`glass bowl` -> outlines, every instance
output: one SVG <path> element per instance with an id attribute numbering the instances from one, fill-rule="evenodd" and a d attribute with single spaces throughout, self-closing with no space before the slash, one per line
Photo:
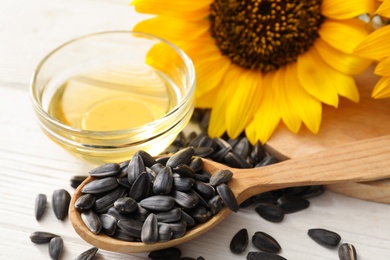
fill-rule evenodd
<path id="1" fill-rule="evenodd" d="M 192 62 L 182 50 L 165 40 L 149 34 L 127 31 L 111 31 L 87 35 L 67 42 L 49 53 L 38 65 L 33 75 L 30 90 L 34 110 L 41 128 L 48 137 L 73 155 L 95 164 L 128 160 L 137 150 L 143 150 L 153 155 L 157 155 L 173 142 L 177 135 L 189 122 L 194 110 L 195 71 Z"/>

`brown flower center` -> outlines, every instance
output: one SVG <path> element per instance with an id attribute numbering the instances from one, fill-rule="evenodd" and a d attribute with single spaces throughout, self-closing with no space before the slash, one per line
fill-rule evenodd
<path id="1" fill-rule="evenodd" d="M 215 39 L 218 46 L 222 54 L 228 56 L 232 62 L 242 67 L 249 69 L 257 69 L 263 72 L 269 72 L 289 63 L 296 61 L 298 56 L 308 50 L 318 36 L 318 30 L 324 19 L 321 13 L 321 0 L 215 0 L 210 7 L 210 12 L 211 34 Z"/>

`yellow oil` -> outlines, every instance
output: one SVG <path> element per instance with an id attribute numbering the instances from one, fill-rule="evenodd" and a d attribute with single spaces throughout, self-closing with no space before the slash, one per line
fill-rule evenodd
<path id="1" fill-rule="evenodd" d="M 47 110 L 50 115 L 67 125 L 79 129 L 97 131 L 105 131 L 120 130 L 140 126 L 148 123 L 162 117 L 176 105 L 178 101 L 179 95 L 177 88 L 168 80 L 153 70 L 114 68 L 101 68 L 74 74 L 61 81 L 58 81 L 59 85 L 50 97 Z"/>

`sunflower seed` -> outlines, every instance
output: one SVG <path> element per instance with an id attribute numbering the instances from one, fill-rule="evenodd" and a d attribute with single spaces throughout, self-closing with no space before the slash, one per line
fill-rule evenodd
<path id="1" fill-rule="evenodd" d="M 199 197 L 190 190 L 191 191 L 186 192 L 182 192 L 177 190 L 173 190 L 171 195 L 175 202 L 182 207 L 187 209 L 195 207 L 198 203 L 199 201 Z"/>
<path id="2" fill-rule="evenodd" d="M 39 194 L 36 196 L 35 203 L 35 209 L 34 207 L 35 212 L 35 216 L 36 220 L 40 220 L 44 213 L 46 208 L 47 198 L 48 197 L 44 194 Z"/>
<path id="3" fill-rule="evenodd" d="M 138 202 L 145 198 L 149 196 L 151 188 L 151 184 L 150 179 L 148 174 L 145 171 L 138 175 L 138 176 L 134 182 L 130 190 L 129 196 L 133 198 L 134 200 Z"/>
<path id="4" fill-rule="evenodd" d="M 233 167 L 238 168 L 249 168 L 252 166 L 240 156 L 235 153 L 234 151 L 230 151 L 230 152 L 226 154 L 224 158 L 227 163 Z"/>
<path id="5" fill-rule="evenodd" d="M 92 260 L 93 258 L 96 254 L 98 250 L 98 248 L 97 247 L 93 247 L 83 252 L 78 256 L 73 260 Z"/>
<path id="6" fill-rule="evenodd" d="M 152 213 L 151 212 L 143 224 L 141 234 L 141 241 L 147 244 L 149 244 L 157 242 L 158 236 L 158 225 L 156 215 Z"/>
<path id="7" fill-rule="evenodd" d="M 195 181 L 194 186 L 193 184 L 193 189 L 205 199 L 209 199 L 214 196 L 215 196 L 216 192 L 213 186 L 210 185 L 206 183 L 198 181 Z"/>
<path id="8" fill-rule="evenodd" d="M 194 150 L 194 156 L 202 157 L 205 158 L 211 155 L 214 151 L 215 150 L 211 147 L 195 147 Z"/>
<path id="9" fill-rule="evenodd" d="M 121 185 L 127 188 L 127 189 L 131 189 L 132 185 L 128 182 L 128 177 L 126 176 L 118 178 L 117 177 L 117 182 Z"/>
<path id="10" fill-rule="evenodd" d="M 150 167 L 156 163 L 156 161 L 150 154 L 145 151 L 141 150 L 137 151 L 136 154 L 140 156 L 142 158 L 143 162 L 146 167 Z"/>
<path id="11" fill-rule="evenodd" d="M 187 177 L 194 178 L 194 174 L 195 174 L 193 169 L 189 166 L 185 164 L 180 164 L 172 169 L 172 172 L 179 174 L 182 177 Z"/>
<path id="12" fill-rule="evenodd" d="M 173 197 L 165 195 L 155 195 L 144 199 L 139 202 L 140 206 L 141 206 L 149 210 L 160 211 L 167 211 L 171 209 L 174 205 L 175 204 L 175 200 Z"/>
<path id="13" fill-rule="evenodd" d="M 217 191 L 217 192 L 221 197 L 224 203 L 228 208 L 234 212 L 236 212 L 239 210 L 239 206 L 237 201 L 233 193 L 229 187 L 229 186 L 224 183 L 222 183 L 216 187 Z"/>
<path id="14" fill-rule="evenodd" d="M 206 135 L 204 135 L 199 141 L 197 145 L 198 146 L 194 149 L 201 147 L 208 147 L 212 148 L 216 146 L 216 145 L 213 139 L 209 137 Z M 206 157 L 204 156 L 199 156 L 202 157 Z"/>
<path id="15" fill-rule="evenodd" d="M 70 180 L 70 186 L 75 189 L 86 179 L 87 179 L 88 176 L 86 175 L 74 175 L 76 176 L 72 176 Z"/>
<path id="16" fill-rule="evenodd" d="M 158 194 L 162 195 L 170 193 L 172 189 L 173 183 L 173 175 L 172 170 L 170 167 L 166 167 L 161 170 L 160 170 L 155 179 L 153 185 L 153 190 L 154 194 Z"/>
<path id="17" fill-rule="evenodd" d="M 173 232 L 170 225 L 166 223 L 159 223 L 158 226 L 158 241 L 161 242 L 165 242 L 169 241 L 172 237 Z"/>
<path id="18" fill-rule="evenodd" d="M 129 235 L 136 238 L 141 238 L 141 234 L 142 230 L 143 222 L 132 219 L 119 219 L 117 223 L 118 227 L 119 227 L 125 232 Z"/>
<path id="19" fill-rule="evenodd" d="M 89 175 L 94 177 L 97 178 L 102 178 L 106 177 L 115 176 L 120 173 L 120 165 L 116 163 L 107 163 L 102 165 L 101 165 L 93 169 L 89 172 Z"/>
<path id="20" fill-rule="evenodd" d="M 215 195 L 215 196 L 211 198 L 208 202 L 208 203 L 210 210 L 211 214 L 214 215 L 219 212 L 222 208 L 223 207 L 223 203 L 221 197 L 219 195 Z"/>
<path id="21" fill-rule="evenodd" d="M 192 227 L 196 225 L 195 221 L 189 214 L 184 211 L 181 211 L 181 220 L 185 222 L 186 222 L 186 226 L 188 227 Z"/>
<path id="22" fill-rule="evenodd" d="M 189 165 L 189 166 L 193 171 L 194 172 L 201 171 L 199 170 L 203 169 L 203 160 L 199 157 L 193 157 Z"/>
<path id="23" fill-rule="evenodd" d="M 186 164 L 188 165 L 191 161 L 193 154 L 194 156 L 195 151 L 193 147 L 189 147 L 185 148 L 176 153 L 169 158 L 166 164 L 166 166 L 174 168 L 177 166 L 181 164 Z"/>
<path id="24" fill-rule="evenodd" d="M 210 182 L 209 180 L 210 185 L 217 186 L 222 183 L 226 183 L 227 182 L 233 177 L 233 173 L 229 170 L 219 170 L 213 174 L 210 178 Z"/>
<path id="25" fill-rule="evenodd" d="M 233 151 L 239 156 L 242 158 L 246 158 L 248 155 L 250 151 L 250 144 L 247 138 L 245 137 L 243 137 L 238 139 L 239 140 L 235 146 L 233 147 Z"/>
<path id="26" fill-rule="evenodd" d="M 300 197 L 302 198 L 306 198 L 304 199 L 310 198 L 323 194 L 325 190 L 323 186 L 321 185 L 312 185 L 314 186 L 309 186 L 308 188 L 301 192 L 296 195 Z"/>
<path id="27" fill-rule="evenodd" d="M 112 235 L 115 233 L 116 225 L 117 221 L 116 218 L 111 215 L 106 213 L 107 214 L 103 214 L 99 215 L 99 219 L 100 219 L 102 225 L 101 232 L 107 235 Z"/>
<path id="28" fill-rule="evenodd" d="M 87 193 L 96 194 L 101 193 L 115 189 L 119 184 L 118 183 L 115 177 L 105 177 L 107 178 L 99 179 L 95 179 L 85 185 L 82 189 L 82 193 Z"/>
<path id="29" fill-rule="evenodd" d="M 114 202 L 114 206 L 119 212 L 126 213 L 131 213 L 137 210 L 138 208 L 138 206 L 137 201 L 130 197 L 123 197 L 118 199 Z"/>
<path id="30" fill-rule="evenodd" d="M 283 209 L 286 214 L 288 213 L 292 213 L 305 209 L 309 207 L 310 203 L 309 201 L 303 198 L 293 195 L 285 195 L 287 196 L 280 197 L 277 201 L 278 205 Z"/>
<path id="31" fill-rule="evenodd" d="M 217 152 L 212 155 L 211 156 L 212 159 L 218 162 L 220 162 L 224 161 L 225 156 L 230 152 L 232 151 L 232 148 L 231 147 L 227 148 L 229 147 L 225 147 L 221 149 Z"/>
<path id="32" fill-rule="evenodd" d="M 208 221 L 211 217 L 212 216 L 211 212 L 204 207 L 199 205 L 189 211 L 190 216 L 196 221 L 199 223 L 204 223 Z"/>
<path id="33" fill-rule="evenodd" d="M 132 158 L 127 168 L 128 170 L 128 182 L 132 185 L 141 173 L 146 171 L 146 169 L 142 158 L 140 154 L 135 154 Z"/>
<path id="34" fill-rule="evenodd" d="M 138 241 L 138 238 L 130 235 L 126 232 L 121 229 L 119 229 L 117 228 L 112 236 L 114 238 L 125 241 L 129 242 L 133 242 Z"/>
<path id="35" fill-rule="evenodd" d="M 196 147 L 198 147 L 201 140 L 205 135 L 206 137 L 206 133 L 203 133 L 203 132 L 195 136 L 194 137 L 189 143 L 189 146 Z"/>
<path id="36" fill-rule="evenodd" d="M 314 229 L 309 229 L 308 232 L 309 237 L 310 237 L 319 244 L 324 246 L 331 247 L 336 247 L 339 243 L 341 239 L 340 235 L 332 231 L 324 229 L 318 228 Z"/>
<path id="37" fill-rule="evenodd" d="M 265 192 L 252 196 L 253 201 L 257 204 L 260 203 L 276 203 L 279 197 L 283 196 L 283 194 L 282 190 L 273 190 L 275 191 L 271 191 Z"/>
<path id="38" fill-rule="evenodd" d="M 255 168 L 260 167 L 261 167 L 277 163 L 280 161 L 275 157 L 273 156 L 267 156 L 265 157 L 259 162 L 255 165 Z"/>
<path id="39" fill-rule="evenodd" d="M 357 255 L 355 247 L 351 244 L 347 243 L 343 243 L 339 248 L 338 253 L 340 260 L 357 260 Z"/>
<path id="40" fill-rule="evenodd" d="M 86 210 L 91 209 L 94 204 L 96 199 L 94 195 L 90 194 L 83 194 L 77 199 L 74 205 L 77 210 L 81 212 Z"/>
<path id="41" fill-rule="evenodd" d="M 133 219 L 140 221 L 145 221 L 147 217 L 150 213 L 150 211 L 143 207 L 141 207 L 138 203 L 138 207 L 136 211 L 131 214 Z"/>
<path id="42" fill-rule="evenodd" d="M 274 254 L 266 252 L 249 252 L 246 259 L 249 260 L 287 260 L 287 259 L 281 256 Z"/>
<path id="43" fill-rule="evenodd" d="M 52 238 L 57 237 L 59 236 L 57 235 L 52 233 L 40 231 L 34 231 L 30 236 L 30 241 L 36 244 L 41 244 L 48 243 Z"/>
<path id="44" fill-rule="evenodd" d="M 92 233 L 97 234 L 101 231 L 102 227 L 102 224 L 98 215 L 91 210 L 89 210 L 81 213 L 81 217 L 84 223 L 87 227 Z"/>
<path id="45" fill-rule="evenodd" d="M 285 213 L 283 209 L 278 205 L 270 203 L 260 203 L 255 207 L 255 211 L 263 218 L 269 221 L 274 222 L 280 222 L 284 219 Z"/>
<path id="46" fill-rule="evenodd" d="M 207 183 L 209 182 L 210 178 L 211 177 L 206 174 L 203 173 L 206 171 L 201 170 L 203 171 L 201 171 L 197 173 L 195 173 L 194 178 L 196 180 L 201 181 Z"/>
<path id="47" fill-rule="evenodd" d="M 57 260 L 60 259 L 61 253 L 62 255 L 63 245 L 63 241 L 61 237 L 55 237 L 51 239 L 49 243 L 49 254 L 53 260 Z"/>
<path id="48" fill-rule="evenodd" d="M 187 177 L 174 177 L 173 180 L 173 187 L 175 190 L 182 191 L 186 191 L 190 190 L 195 182 L 195 180 L 191 178 Z"/>
<path id="49" fill-rule="evenodd" d="M 179 208 L 175 208 L 168 211 L 159 213 L 156 214 L 156 219 L 157 217 L 158 222 L 173 222 L 177 221 L 181 219 L 182 210 Z"/>
<path id="50" fill-rule="evenodd" d="M 257 142 L 252 148 L 252 150 L 250 154 L 250 159 L 251 157 L 253 161 L 253 165 L 255 165 L 259 163 L 259 162 L 263 160 L 266 155 L 266 153 L 263 145 L 259 142 Z"/>
<path id="51" fill-rule="evenodd" d="M 121 197 L 123 196 L 127 189 L 121 186 L 116 189 L 115 189 L 99 198 L 95 201 L 94 209 L 98 214 L 107 212 L 109 208 L 113 206 L 115 201 Z"/>
<path id="52" fill-rule="evenodd" d="M 158 163 L 164 166 L 166 166 L 167 161 L 170 159 L 170 156 L 164 156 L 160 157 L 156 159 L 156 163 Z"/>
<path id="53" fill-rule="evenodd" d="M 247 247 L 249 240 L 248 232 L 247 229 L 243 228 L 244 229 L 239 230 L 233 237 L 230 244 L 230 251 L 236 254 L 241 254 Z"/>
<path id="54" fill-rule="evenodd" d="M 172 239 L 178 238 L 183 237 L 186 231 L 187 225 L 185 221 L 179 220 L 181 221 L 170 223 L 169 224 L 172 230 Z"/>
<path id="55" fill-rule="evenodd" d="M 263 232 L 257 231 L 252 237 L 252 242 L 254 246 L 261 250 L 271 253 L 278 253 L 281 249 L 281 247 L 275 239 L 271 236 Z"/>
<path id="56" fill-rule="evenodd" d="M 53 192 L 52 199 L 52 207 L 55 214 L 56 218 L 60 220 L 64 220 L 68 214 L 68 210 L 70 201 L 71 200 L 71 196 L 67 190 L 63 189 L 58 189 Z"/>
<path id="57" fill-rule="evenodd" d="M 160 163 L 156 163 L 154 164 L 150 167 L 157 175 L 158 173 L 158 172 L 164 168 L 166 167 Z"/>
<path id="58" fill-rule="evenodd" d="M 171 248 L 167 248 L 153 251 L 148 254 L 148 258 L 152 260 L 168 260 L 166 259 L 173 260 L 179 260 L 182 253 L 180 249 L 175 247 L 169 247 Z"/>

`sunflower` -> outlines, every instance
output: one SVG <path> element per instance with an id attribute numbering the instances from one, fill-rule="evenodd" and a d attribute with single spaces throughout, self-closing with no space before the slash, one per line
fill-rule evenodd
<path id="1" fill-rule="evenodd" d="M 371 58 L 379 61 L 374 72 L 382 77 L 377 83 L 372 92 L 372 97 L 377 98 L 386 98 L 390 97 L 390 40 L 389 42 L 390 34 L 390 25 L 386 25 L 376 30 L 360 43 L 355 50 L 355 53 L 364 57 Z M 380 6 L 376 13 L 384 17 L 390 18 L 390 0 L 385 0 Z"/>
<path id="2" fill-rule="evenodd" d="M 365 22 L 355 18 L 362 14 L 373 13 L 374 5 L 372 0 L 245 0 L 134 0 L 132 4 L 137 12 L 156 15 L 151 18 L 140 22 L 135 26 L 133 30 L 150 33 L 169 40 L 185 51 L 193 60 L 197 75 L 196 108 L 211 108 L 211 113 L 208 131 L 211 137 L 217 137 L 227 133 L 230 138 L 235 139 L 244 131 L 251 143 L 261 142 L 265 143 L 271 136 L 281 120 L 292 132 L 297 133 L 303 123 L 312 133 L 317 133 L 320 127 L 323 104 L 338 107 L 339 95 L 355 102 L 359 102 L 359 94 L 353 76 L 362 72 L 371 61 L 352 55 L 353 50 L 368 34 Z"/>

